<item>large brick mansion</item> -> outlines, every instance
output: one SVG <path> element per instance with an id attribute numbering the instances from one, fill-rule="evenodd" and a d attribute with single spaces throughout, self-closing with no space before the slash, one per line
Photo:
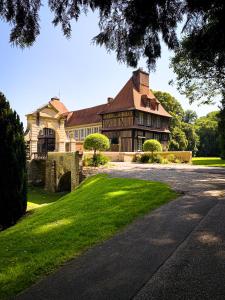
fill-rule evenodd
<path id="1" fill-rule="evenodd" d="M 101 132 L 109 137 L 111 144 L 111 151 L 131 152 L 141 150 L 143 143 L 146 139 L 154 138 L 160 141 L 164 148 L 167 147 L 169 136 L 169 121 L 171 117 L 156 98 L 149 88 L 149 74 L 138 68 L 127 82 L 114 99 L 109 97 L 107 103 L 93 107 L 88 108 L 75 111 L 68 111 L 64 104 L 58 98 L 54 97 L 45 105 L 31 113 L 27 114 L 27 128 L 25 136 L 30 157 L 37 155 L 45 155 L 48 151 L 69 152 L 83 149 L 82 145 L 86 136 L 92 133 Z"/>

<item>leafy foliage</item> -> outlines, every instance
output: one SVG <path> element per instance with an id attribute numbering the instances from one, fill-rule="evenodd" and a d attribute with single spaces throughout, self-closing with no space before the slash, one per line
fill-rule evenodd
<path id="1" fill-rule="evenodd" d="M 213 112 L 208 114 L 204 117 L 200 117 L 196 122 L 195 124 L 196 128 L 196 131 L 199 137 L 199 143 L 197 155 L 200 156 L 219 156 L 220 154 L 219 136 L 218 129 L 218 112 Z"/>
<path id="2" fill-rule="evenodd" d="M 93 166 L 97 166 L 99 165 L 101 161 L 101 157 L 96 154 L 96 152 L 97 150 L 102 151 L 109 149 L 110 145 L 110 143 L 108 137 L 102 134 L 96 133 L 92 134 L 91 134 L 86 137 L 84 143 L 84 148 L 88 150 L 94 150 L 94 155 L 93 153 L 92 161 L 90 162 Z"/>
<path id="3" fill-rule="evenodd" d="M 220 155 L 222 159 L 225 159 L 225 91 L 223 94 L 223 98 L 221 102 L 221 109 L 218 115 L 218 121 L 219 119 L 218 128 L 220 135 L 220 147 L 221 151 Z"/>
<path id="4" fill-rule="evenodd" d="M 169 150 L 173 151 L 186 150 L 190 150 L 196 152 L 198 143 L 198 137 L 196 134 L 194 125 L 190 124 L 186 125 L 185 121 L 192 123 L 197 117 L 196 113 L 189 110 L 185 112 L 182 107 L 178 100 L 168 93 L 159 91 L 154 91 L 154 94 L 161 103 L 166 110 L 172 115 L 172 119 L 170 123 L 171 139 L 169 143 Z"/>
<path id="5" fill-rule="evenodd" d="M 153 153 L 154 152 L 158 151 L 158 152 L 162 151 L 162 147 L 159 141 L 154 139 L 148 139 L 150 140 L 146 140 L 143 145 L 143 149 L 146 153 L 147 152 L 149 151 Z"/>
<path id="6" fill-rule="evenodd" d="M 0 225 L 4 228 L 8 227 L 16 223 L 16 222 L 26 211 L 27 202 L 26 195 L 27 190 L 26 163 L 26 159 L 25 146 L 23 136 L 23 127 L 18 115 L 11 109 L 9 104 L 4 95 L 0 92 L 0 164 L 1 168 L 0 179 Z"/>
<path id="7" fill-rule="evenodd" d="M 179 0 L 163 1 L 128 0 L 106 0 L 102 1 L 96 0 L 74 0 L 70 1 L 58 0 L 49 0 L 48 5 L 54 16 L 52 23 L 56 26 L 61 25 L 63 33 L 66 37 L 70 37 L 71 33 L 71 22 L 78 19 L 82 11 L 87 12 L 90 8 L 92 11 L 99 10 L 99 21 L 100 33 L 93 39 L 97 44 L 105 46 L 109 50 L 116 51 L 118 60 L 125 62 L 131 66 L 136 66 L 140 56 L 146 57 L 148 66 L 154 67 L 156 60 L 161 54 L 161 37 L 171 50 L 178 45 L 176 33 L 177 22 L 181 21 L 182 13 L 182 2 Z M 40 32 L 39 15 L 40 8 L 44 1 L 38 0 L 25 1 L 21 0 L 8 0 L 2 2 L 0 8 L 0 16 L 4 21 L 8 22 L 12 25 L 12 29 L 9 41 L 22 47 L 32 45 L 36 39 Z"/>
<path id="8" fill-rule="evenodd" d="M 93 133 L 95 134 L 91 134 L 86 137 L 84 143 L 84 148 L 88 150 L 93 150 L 96 152 L 97 150 L 102 151 L 109 149 L 110 146 L 108 137 L 105 136 L 105 135 L 97 133 Z"/>
<path id="9" fill-rule="evenodd" d="M 100 33 L 93 39 L 97 44 L 105 46 L 108 51 L 112 50 L 116 52 L 118 60 L 126 63 L 131 66 L 136 67 L 141 56 L 146 58 L 149 68 L 154 69 L 156 61 L 161 55 L 161 41 L 165 42 L 169 49 L 176 49 L 178 56 L 185 56 L 189 61 L 194 63 L 190 70 L 195 70 L 200 69 L 200 74 L 205 67 L 209 76 L 211 68 L 219 71 L 224 70 L 225 26 L 225 5 L 223 0 L 192 1 L 188 0 L 183 1 L 179 0 L 156 0 L 152 1 L 138 0 L 106 0 L 102 1 L 96 0 L 73 0 L 69 1 L 59 0 L 49 0 L 48 3 L 50 9 L 54 16 L 52 23 L 56 26 L 61 25 L 63 33 L 66 37 L 70 37 L 71 33 L 71 22 L 78 19 L 82 12 L 86 13 L 89 9 L 93 11 L 98 10 L 99 14 L 99 23 Z M 0 15 L 1 19 L 9 23 L 12 27 L 10 38 L 10 42 L 23 47 L 32 45 L 36 39 L 40 32 L 39 16 L 40 8 L 46 2 L 39 0 L 32 0 L 28 1 L 18 0 L 1 1 L 0 8 Z M 179 46 L 176 30 L 177 26 L 184 18 L 186 21 L 183 27 L 183 31 L 185 34 L 180 47 Z M 191 64 L 183 65 L 187 71 Z M 190 74 L 196 77 L 194 73 L 190 72 Z"/>
<path id="10" fill-rule="evenodd" d="M 199 138 L 196 132 L 195 126 L 189 123 L 182 122 L 181 127 L 183 131 L 185 134 L 187 141 L 187 145 L 185 150 L 192 151 L 193 151 L 194 156 L 195 155 L 198 149 L 199 142 Z"/>
<path id="11" fill-rule="evenodd" d="M 96 167 L 101 165 L 105 165 L 106 164 L 110 161 L 109 158 L 100 153 L 99 154 L 95 154 L 97 155 L 93 158 L 92 156 L 91 158 L 87 157 L 84 158 L 84 166 L 92 166 Z"/>
<path id="12" fill-rule="evenodd" d="M 188 109 L 190 110 L 186 110 L 184 113 L 183 120 L 183 122 L 187 123 L 192 124 L 196 121 L 198 117 L 196 112 L 192 110 Z"/>
<path id="13" fill-rule="evenodd" d="M 176 151 L 174 150 L 179 150 L 183 151 L 187 149 L 188 142 L 186 136 L 184 132 L 181 128 L 177 127 L 175 127 L 172 134 L 172 140 L 174 141 L 179 145 L 179 149 L 172 149 L 171 147 L 171 143 L 169 146 L 169 150 L 174 151 L 172 150 Z"/>

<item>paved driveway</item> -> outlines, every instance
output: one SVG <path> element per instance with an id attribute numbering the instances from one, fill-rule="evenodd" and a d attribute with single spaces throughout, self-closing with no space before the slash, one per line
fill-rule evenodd
<path id="1" fill-rule="evenodd" d="M 130 177 L 167 182 L 175 189 L 183 193 L 181 197 L 161 207 L 143 218 L 139 219 L 128 227 L 121 233 L 99 246 L 95 247 L 82 256 L 69 262 L 56 272 L 38 283 L 19 296 L 18 299 L 111 299 L 155 299 L 159 300 L 170 299 L 211 299 L 225 299 L 225 169 L 215 168 L 208 168 L 182 165 L 168 166 L 162 165 L 158 166 L 122 163 L 116 163 L 111 168 L 101 171 L 117 177 Z"/>

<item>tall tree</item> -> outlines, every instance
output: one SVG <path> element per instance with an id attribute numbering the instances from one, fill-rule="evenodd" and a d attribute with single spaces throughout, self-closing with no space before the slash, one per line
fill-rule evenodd
<path id="1" fill-rule="evenodd" d="M 183 131 L 185 134 L 187 141 L 187 145 L 185 150 L 192 151 L 194 156 L 197 152 L 199 143 L 199 138 L 196 132 L 195 126 L 194 125 L 187 122 L 182 122 L 181 127 Z"/>
<path id="2" fill-rule="evenodd" d="M 26 157 L 24 140 L 23 135 L 23 127 L 18 115 L 11 109 L 9 104 L 4 95 L 0 92 L 0 164 L 1 168 L 0 179 L 0 225 L 4 228 L 11 226 L 25 213 L 27 204 L 26 193 L 26 178 Z"/>
<path id="3" fill-rule="evenodd" d="M 195 124 L 196 128 L 196 131 L 199 137 L 199 143 L 197 155 L 200 156 L 211 156 L 211 157 L 220 155 L 220 146 L 219 142 L 218 125 L 218 116 L 219 112 L 215 111 L 208 114 L 204 117 L 200 117 L 196 122 Z"/>
<path id="4" fill-rule="evenodd" d="M 184 113 L 183 120 L 183 122 L 187 123 L 192 124 L 197 120 L 197 113 L 195 111 L 188 109 L 190 110 L 186 110 Z"/>
<path id="5" fill-rule="evenodd" d="M 71 33 L 71 22 L 78 19 L 81 13 L 89 9 L 99 11 L 99 22 L 100 32 L 94 39 L 97 44 L 103 45 L 109 50 L 116 51 L 118 60 L 125 62 L 131 66 L 136 66 L 140 57 L 145 57 L 150 68 L 154 68 L 156 60 L 161 56 L 161 39 L 165 42 L 169 49 L 174 49 L 179 45 L 176 30 L 178 23 L 185 19 L 186 21 L 183 29 L 188 35 L 188 41 L 183 45 L 191 54 L 191 56 L 203 62 L 209 58 L 214 64 L 219 65 L 224 57 L 224 14 L 225 4 L 223 0 L 192 1 L 190 0 L 153 0 L 149 1 L 143 0 L 73 0 L 69 1 L 61 0 L 48 0 L 49 9 L 54 13 L 53 25 L 61 25 L 64 35 L 69 37 Z M 1 19 L 9 23 L 12 27 L 10 38 L 10 42 L 22 47 L 32 45 L 36 39 L 40 32 L 40 8 L 44 1 L 38 0 L 22 1 L 24 0 L 8 0 L 0 2 L 0 15 Z"/>
<path id="6" fill-rule="evenodd" d="M 225 159 L 225 91 L 223 94 L 223 99 L 221 101 L 221 109 L 218 116 L 218 121 L 219 119 L 218 126 L 220 134 L 220 145 L 221 151 L 220 155 L 222 159 Z"/>

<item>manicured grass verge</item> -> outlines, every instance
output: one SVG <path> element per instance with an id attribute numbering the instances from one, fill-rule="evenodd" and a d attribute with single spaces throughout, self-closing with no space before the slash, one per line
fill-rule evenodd
<path id="1" fill-rule="evenodd" d="M 197 157 L 192 159 L 192 164 L 195 165 L 209 166 L 218 167 L 225 167 L 225 160 L 223 160 L 218 157 Z"/>
<path id="2" fill-rule="evenodd" d="M 35 209 L 44 205 L 54 202 L 66 194 L 65 192 L 55 193 L 48 192 L 44 190 L 44 189 L 40 187 L 36 187 L 30 186 L 28 189 L 28 193 L 27 197 L 28 201 L 28 211 L 34 209 Z"/>
<path id="3" fill-rule="evenodd" d="M 168 185 L 161 183 L 134 179 L 116 178 L 111 178 L 106 175 L 97 175 L 87 179 L 77 190 L 66 195 L 57 201 L 34 210 L 32 214 L 25 217 L 14 226 L 0 233 L 0 299 L 12 296 L 16 294 L 29 286 L 42 276 L 54 270 L 64 262 L 80 254 L 92 246 L 105 240 L 113 235 L 126 225 L 132 222 L 135 218 L 144 214 L 160 206 L 177 197 L 177 195 Z"/>

